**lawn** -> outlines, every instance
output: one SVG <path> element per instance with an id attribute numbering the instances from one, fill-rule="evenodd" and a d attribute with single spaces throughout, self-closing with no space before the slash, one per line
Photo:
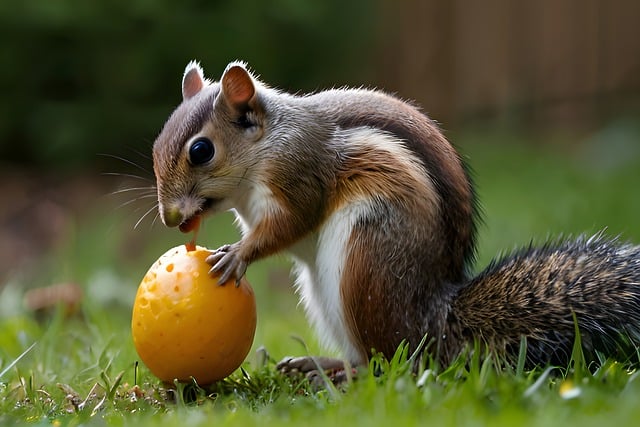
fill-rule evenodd
<path id="1" fill-rule="evenodd" d="M 640 416 L 640 380 L 635 368 L 606 359 L 600 366 L 584 367 L 577 351 L 575 366 L 526 371 L 519 367 L 504 367 L 490 358 L 439 368 L 428 365 L 415 376 L 408 369 L 407 355 L 401 351 L 390 361 L 379 360 L 342 391 L 330 388 L 314 392 L 303 380 L 283 378 L 275 372 L 275 362 L 287 355 L 324 354 L 308 327 L 291 287 L 288 262 L 283 256 L 251 265 L 247 275 L 255 290 L 258 306 L 258 327 L 252 351 L 242 369 L 223 382 L 205 390 L 181 384 L 176 391 L 158 382 L 138 360 L 130 335 L 130 312 L 137 284 L 150 264 L 168 248 L 184 242 L 185 237 L 146 218 L 135 231 L 133 227 L 146 206 L 117 208 L 121 202 L 107 196 L 92 212 L 77 218 L 66 239 L 40 263 L 36 272 L 14 273 L 0 291 L 0 425 L 148 425 L 161 426 L 202 425 L 441 425 L 445 426 L 582 425 L 632 425 Z M 476 129 L 450 133 L 472 167 L 486 219 L 480 229 L 478 270 L 497 254 L 553 236 L 592 233 L 606 228 L 608 234 L 640 243 L 640 199 L 637 188 L 640 183 L 640 131 L 637 123 L 619 121 L 586 136 L 498 131 Z M 80 284 L 85 295 L 79 311 L 69 317 L 60 311 L 37 316 L 22 307 L 23 289 L 70 281 Z M 207 220 L 199 242 L 213 248 L 236 238 L 230 214 Z"/>

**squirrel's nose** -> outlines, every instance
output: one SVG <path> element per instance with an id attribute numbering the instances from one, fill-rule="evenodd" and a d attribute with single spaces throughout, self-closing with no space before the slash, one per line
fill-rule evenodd
<path id="1" fill-rule="evenodd" d="M 168 227 L 175 227 L 180 225 L 183 221 L 183 216 L 181 211 L 179 207 L 175 206 L 170 206 L 168 207 L 161 207 L 160 211 L 160 215 L 163 223 Z"/>

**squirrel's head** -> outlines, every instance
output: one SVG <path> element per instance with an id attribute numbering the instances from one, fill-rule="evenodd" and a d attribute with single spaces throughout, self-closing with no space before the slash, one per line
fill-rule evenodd
<path id="1" fill-rule="evenodd" d="M 172 227 L 185 223 L 195 216 L 209 211 L 217 212 L 233 208 L 233 199 L 242 194 L 242 188 L 251 178 L 256 157 L 257 142 L 263 137 L 264 112 L 258 91 L 260 84 L 247 70 L 243 63 L 235 62 L 228 65 L 219 82 L 212 82 L 204 78 L 203 72 L 198 63 L 192 61 L 186 67 L 182 82 L 182 102 L 168 119 L 153 146 L 153 161 L 157 184 L 160 217 L 165 225 Z"/>

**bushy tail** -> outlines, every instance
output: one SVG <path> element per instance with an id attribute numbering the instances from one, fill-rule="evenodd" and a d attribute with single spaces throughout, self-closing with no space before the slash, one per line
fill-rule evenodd
<path id="1" fill-rule="evenodd" d="M 494 262 L 460 291 L 452 306 L 452 328 L 462 341 L 472 342 L 478 338 L 494 352 L 517 358 L 522 335 L 527 338 L 527 360 L 530 365 L 556 364 L 565 365 L 569 362 L 575 337 L 574 315 L 577 320 L 586 359 L 595 359 L 597 353 L 625 360 L 638 355 L 637 348 L 640 344 L 640 247 L 606 239 L 600 234 L 590 238 L 584 237 L 547 244 L 538 248 L 531 247 Z"/>

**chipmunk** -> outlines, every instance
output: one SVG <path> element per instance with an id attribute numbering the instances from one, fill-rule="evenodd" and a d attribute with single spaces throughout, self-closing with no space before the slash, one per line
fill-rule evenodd
<path id="1" fill-rule="evenodd" d="M 352 366 L 366 364 L 373 350 L 390 357 L 404 340 L 414 350 L 425 335 L 432 341 L 426 351 L 445 366 L 476 340 L 498 355 L 517 357 L 522 337 L 526 337 L 529 365 L 569 362 L 577 323 L 586 355 L 602 351 L 611 356 L 627 344 L 640 345 L 640 248 L 596 235 L 526 249 L 495 261 L 474 278 L 470 273 L 476 250 L 476 231 L 479 215 L 474 188 L 462 159 L 432 120 L 411 104 L 380 91 L 361 89 L 334 89 L 302 96 L 285 93 L 264 85 L 240 61 L 229 64 L 219 81 L 207 80 L 197 62 L 188 63 L 182 81 L 182 102 L 171 115 L 154 143 L 153 152 L 160 216 L 165 226 L 187 229 L 194 218 L 234 209 L 243 234 L 240 241 L 215 250 L 207 260 L 223 282 L 241 278 L 251 262 L 285 250 L 292 256 L 297 277 L 296 286 L 308 318 L 325 344 L 337 347 Z M 283 365 L 303 366 L 299 360 L 291 359 Z"/>

